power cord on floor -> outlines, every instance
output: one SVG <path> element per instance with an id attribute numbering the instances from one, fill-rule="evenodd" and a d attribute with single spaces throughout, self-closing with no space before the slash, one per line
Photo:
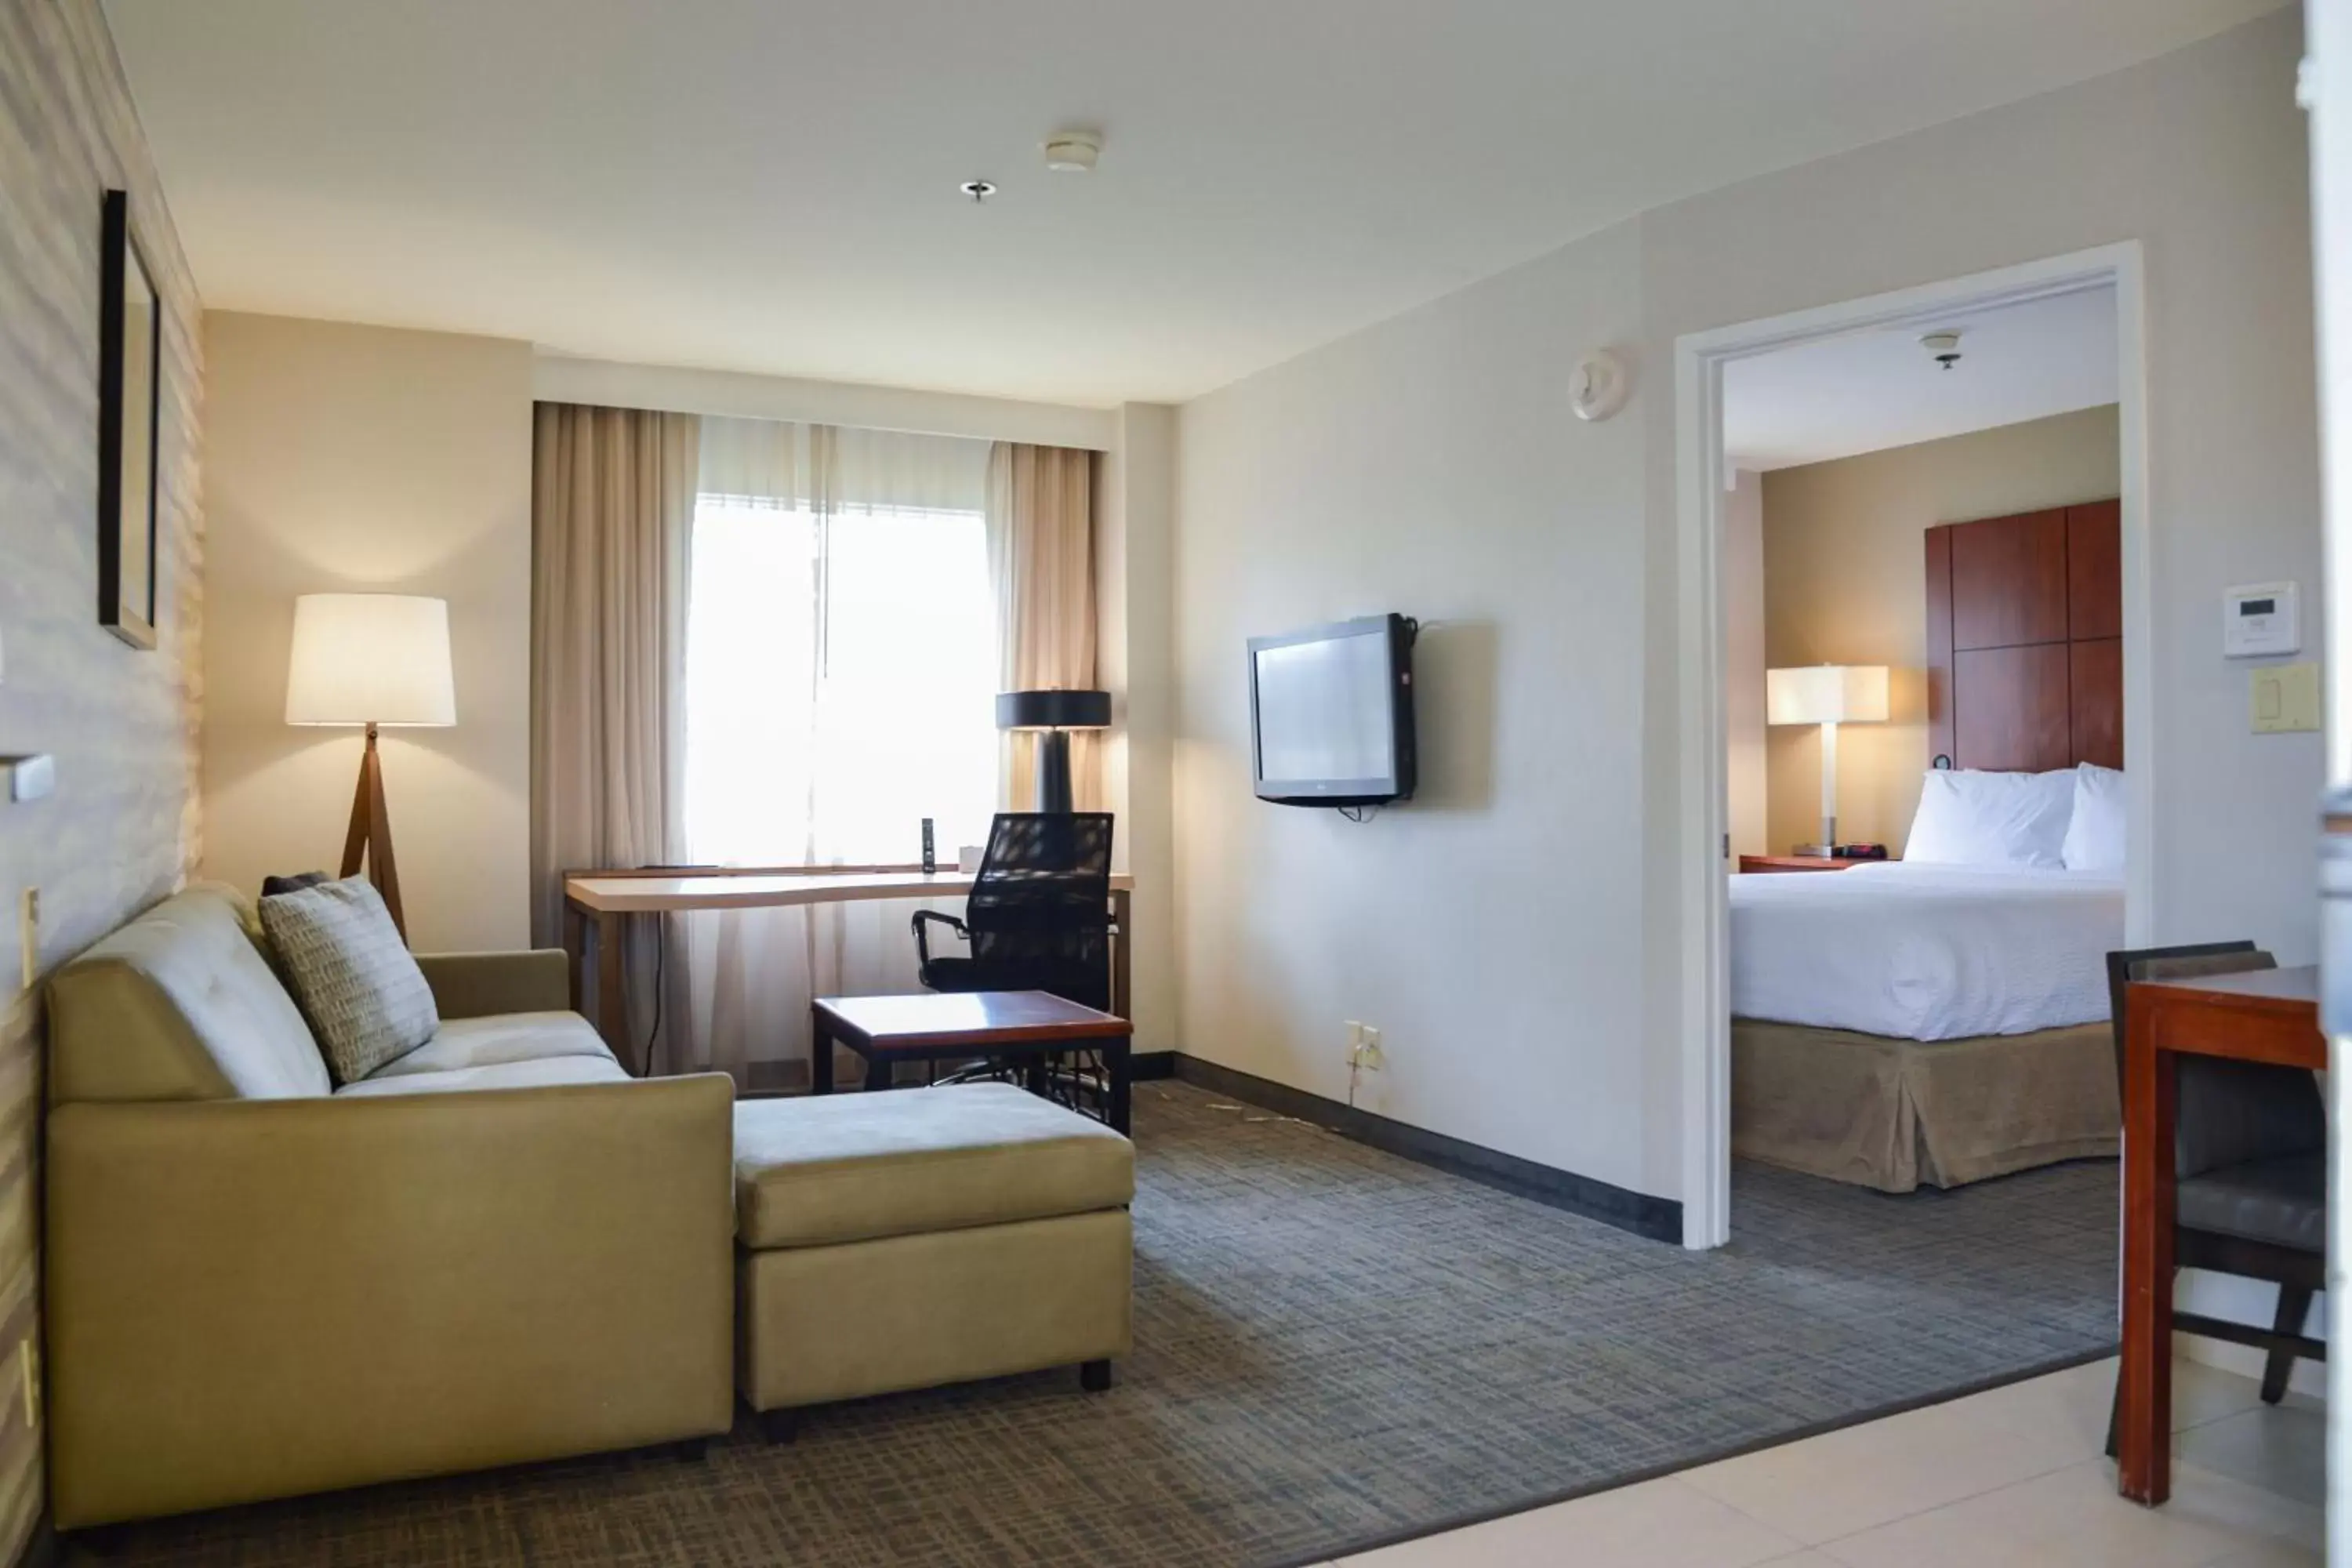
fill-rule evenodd
<path id="1" fill-rule="evenodd" d="M 653 1016 L 642 1055 L 646 1077 L 653 1077 L 655 1044 L 660 1034 L 664 1018 L 667 932 L 665 924 L 658 917 L 656 923 L 656 965 L 654 985 L 655 1001 Z"/>

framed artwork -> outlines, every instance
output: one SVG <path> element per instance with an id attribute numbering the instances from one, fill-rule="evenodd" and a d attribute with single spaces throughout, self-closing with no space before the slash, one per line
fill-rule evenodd
<path id="1" fill-rule="evenodd" d="M 161 372 L 161 300 L 150 268 L 131 229 L 128 193 L 111 189 L 105 194 L 102 222 L 99 484 L 99 616 L 100 624 L 134 647 L 152 650 L 157 642 L 157 498 Z"/>

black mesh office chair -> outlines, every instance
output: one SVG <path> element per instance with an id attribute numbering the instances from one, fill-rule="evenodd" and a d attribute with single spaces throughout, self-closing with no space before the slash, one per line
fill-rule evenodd
<path id="1" fill-rule="evenodd" d="M 1109 813 L 998 813 L 962 921 L 931 910 L 913 916 L 920 984 L 940 992 L 1041 990 L 1101 1011 L 1110 1010 L 1108 903 L 1113 818 Z M 948 1084 L 991 1078 L 1022 1081 L 1034 1092 L 1100 1114 L 1108 1099 L 1108 1074 L 1095 1052 L 1078 1052 L 1052 1065 L 985 1060 L 935 1080 Z M 931 953 L 928 927 L 944 924 L 969 943 L 969 956 Z"/>
<path id="2" fill-rule="evenodd" d="M 2182 1055 L 2177 1058 L 2175 1265 L 2257 1279 L 2278 1286 L 2279 1297 L 2272 1330 L 2175 1310 L 2174 1329 L 2263 1349 L 2268 1353 L 2261 1397 L 2273 1405 L 2284 1397 L 2294 1358 L 2325 1360 L 2325 1344 L 2303 1332 L 2314 1292 L 2325 1288 L 2326 1119 L 2314 1076 L 2302 1069 Z M 2107 962 L 2119 1085 L 2125 1064 L 2125 987 L 2133 981 L 2189 979 L 2276 967 L 2273 955 L 2241 942 L 2109 952 Z M 2116 1452 L 2115 1427 L 2111 1422 L 2107 1452 Z"/>
<path id="3" fill-rule="evenodd" d="M 1109 1008 L 1109 889 L 1113 818 L 1109 813 L 1003 813 L 996 816 L 963 921 L 929 910 L 913 916 L 921 984 L 939 992 L 1043 990 L 1101 1011 Z M 933 955 L 928 928 L 944 924 L 969 943 L 969 956 Z"/>

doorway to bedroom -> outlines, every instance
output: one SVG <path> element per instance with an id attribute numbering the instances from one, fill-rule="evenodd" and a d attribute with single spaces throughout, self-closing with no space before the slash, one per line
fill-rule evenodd
<path id="1" fill-rule="evenodd" d="M 2119 1112 L 2103 955 L 2126 942 L 2130 879 L 2126 633 L 2146 620 L 2126 607 L 2126 511 L 2137 507 L 2136 353 L 2125 342 L 2136 285 L 2112 256 L 2058 276 L 1981 279 L 1752 340 L 1698 356 L 1711 410 L 1717 668 L 1717 862 L 1711 866 L 1717 977 L 1704 1106 L 1715 1201 L 1693 1242 L 1726 1239 L 1735 1203 L 1755 1226 L 1817 1183 L 1851 1190 L 1852 1235 L 1827 1244 L 1883 1251 L 1888 1224 L 1968 1234 L 1973 1218 L 2080 1234 L 2111 1251 Z"/>

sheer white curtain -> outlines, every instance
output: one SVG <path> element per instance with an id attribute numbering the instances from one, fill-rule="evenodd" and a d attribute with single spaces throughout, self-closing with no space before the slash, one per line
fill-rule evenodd
<path id="1" fill-rule="evenodd" d="M 985 525 L 990 445 L 982 441 L 712 417 L 703 422 L 699 492 L 694 514 L 686 648 L 684 824 L 688 858 L 696 862 L 785 866 L 908 862 L 919 858 L 920 818 L 934 817 L 942 859 L 983 838 L 997 794 L 998 742 L 993 725 L 997 637 Z M 683 942 L 692 1064 L 731 1071 L 741 1084 L 794 1076 L 775 1065 L 806 1061 L 811 996 L 916 988 L 908 903 L 893 901 L 688 916 Z"/>

